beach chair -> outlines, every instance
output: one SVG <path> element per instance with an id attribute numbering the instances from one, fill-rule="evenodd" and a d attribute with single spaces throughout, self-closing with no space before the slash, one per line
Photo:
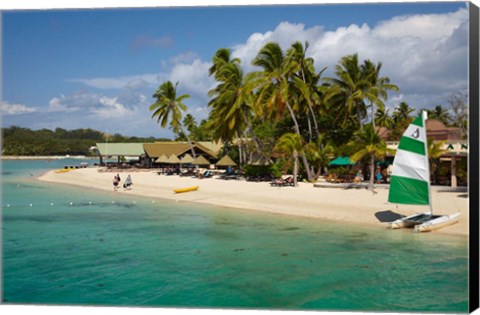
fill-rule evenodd
<path id="1" fill-rule="evenodd" d="M 271 182 L 270 183 L 271 186 L 276 186 L 278 187 L 283 186 L 285 185 L 285 181 L 281 178 L 276 178 L 278 179 L 275 179 Z"/>

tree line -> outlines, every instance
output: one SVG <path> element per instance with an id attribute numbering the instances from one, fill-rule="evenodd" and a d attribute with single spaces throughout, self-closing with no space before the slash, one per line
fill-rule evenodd
<path id="1" fill-rule="evenodd" d="M 203 133 L 213 140 L 220 140 L 227 144 L 225 152 L 233 153 L 238 163 L 243 166 L 259 158 L 264 160 L 275 156 L 284 169 L 300 173 L 311 182 L 322 173 L 330 159 L 335 156 L 347 155 L 356 161 L 360 160 L 370 164 L 372 187 L 374 161 L 383 159 L 387 150 L 385 141 L 379 136 L 380 126 L 390 129 L 389 140 L 397 140 L 417 113 L 414 109 L 404 102 L 397 105 L 392 113 L 384 106 L 389 94 L 401 90 L 386 77 L 381 75 L 382 63 L 369 60 L 360 61 L 357 53 L 342 57 L 334 67 L 334 77 L 323 77 L 324 69 L 316 70 L 314 59 L 307 56 L 308 43 L 294 42 L 285 52 L 276 42 L 270 42 L 261 48 L 252 62 L 257 70 L 245 74 L 240 58 L 234 58 L 228 48 L 220 48 L 213 57 L 209 73 L 218 83 L 209 93 L 209 118 L 201 122 Z M 154 119 L 164 128 L 169 127 L 179 138 L 184 138 L 190 143 L 198 137 L 198 127 L 190 114 L 182 117 L 187 108 L 183 101 L 189 98 L 188 94 L 178 95 L 177 90 L 179 83 L 163 82 L 152 96 L 156 100 L 149 108 Z M 440 119 L 448 126 L 458 126 L 466 137 L 467 123 L 466 96 L 458 92 L 449 101 L 452 108 L 448 109 L 440 105 L 429 111 L 430 117 Z"/>
<path id="2" fill-rule="evenodd" d="M 118 142 L 141 143 L 159 141 L 167 141 L 170 139 L 157 139 L 153 137 L 144 138 L 124 136 L 117 133 L 112 135 L 99 131 L 88 128 L 84 129 L 66 130 L 62 128 L 57 128 L 54 130 L 47 129 L 33 130 L 26 128 L 16 126 L 12 126 L 7 128 L 2 128 L 3 142 L 2 155 L 46 156 L 57 155 L 88 155 L 92 153 L 88 150 L 98 142 Z"/>

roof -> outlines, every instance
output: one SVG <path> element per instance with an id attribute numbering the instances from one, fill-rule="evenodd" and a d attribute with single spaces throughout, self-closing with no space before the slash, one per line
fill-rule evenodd
<path id="1" fill-rule="evenodd" d="M 164 163 L 175 164 L 179 164 L 180 162 L 180 160 L 176 155 L 172 154 L 172 155 L 168 157 L 167 161 Z"/>
<path id="2" fill-rule="evenodd" d="M 155 161 L 155 163 L 166 163 L 168 161 L 168 157 L 166 155 L 162 155 L 158 157 Z"/>
<path id="3" fill-rule="evenodd" d="M 206 158 L 200 155 L 193 161 L 194 166 L 195 165 L 209 165 L 210 163 Z"/>
<path id="4" fill-rule="evenodd" d="M 222 149 L 224 144 L 220 141 L 219 142 L 203 141 L 198 141 L 194 143 L 196 143 L 199 144 L 217 155 Z"/>
<path id="5" fill-rule="evenodd" d="M 143 145 L 144 149 L 148 156 L 153 157 L 159 157 L 163 155 L 169 156 L 173 154 L 178 155 L 184 152 L 189 149 L 188 143 L 178 142 L 157 142 L 155 143 L 146 143 Z"/>
<path id="6" fill-rule="evenodd" d="M 172 154 L 178 157 L 180 155 L 187 152 L 190 152 L 190 145 L 186 142 L 156 142 L 154 143 L 144 143 L 143 147 L 148 156 L 153 158 L 157 158 L 162 155 L 170 156 Z M 194 142 L 193 147 L 213 157 L 216 157 L 216 154 L 207 148 L 200 144 Z"/>
<path id="7" fill-rule="evenodd" d="M 100 155 L 105 156 L 109 155 L 110 156 L 140 156 L 145 153 L 144 148 L 144 143 L 97 143 L 96 145 L 100 153 Z"/>
<path id="8" fill-rule="evenodd" d="M 236 166 L 236 163 L 227 155 L 226 155 L 220 159 L 216 164 L 218 166 Z"/>
<path id="9" fill-rule="evenodd" d="M 427 131 L 443 131 L 447 129 L 447 128 L 441 121 L 434 119 L 428 119 L 426 122 Z"/>
<path id="10" fill-rule="evenodd" d="M 194 161 L 193 157 L 189 154 L 188 153 L 184 155 L 181 159 L 181 163 L 185 163 L 188 164 L 193 162 Z"/>

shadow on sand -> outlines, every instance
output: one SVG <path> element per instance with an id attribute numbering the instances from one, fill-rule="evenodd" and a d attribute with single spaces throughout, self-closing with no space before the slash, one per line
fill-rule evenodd
<path id="1" fill-rule="evenodd" d="M 405 217 L 405 216 L 402 215 L 397 213 L 390 210 L 383 210 L 385 211 L 380 211 L 375 213 L 375 217 L 381 222 L 385 223 L 386 222 L 392 222 L 398 219 Z"/>

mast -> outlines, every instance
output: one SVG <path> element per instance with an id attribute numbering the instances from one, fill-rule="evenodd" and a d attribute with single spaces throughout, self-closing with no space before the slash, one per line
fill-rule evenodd
<path id="1" fill-rule="evenodd" d="M 430 168 L 428 152 L 428 142 L 427 131 L 426 120 L 428 119 L 428 115 L 427 111 L 422 111 L 422 115 L 423 125 L 425 129 L 425 140 L 424 144 L 425 146 L 425 156 L 427 168 L 428 180 L 427 182 L 428 184 L 429 205 L 430 209 L 430 215 L 434 214 L 433 213 L 432 199 L 431 186 Z"/>

